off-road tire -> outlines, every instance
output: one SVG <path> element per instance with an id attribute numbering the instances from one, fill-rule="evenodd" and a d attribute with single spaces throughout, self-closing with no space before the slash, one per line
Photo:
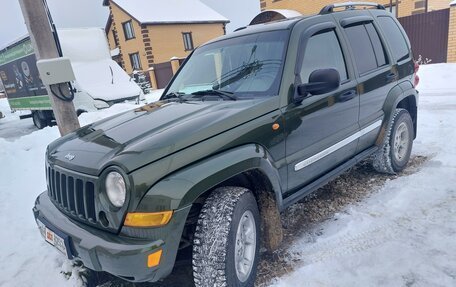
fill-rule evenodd
<path id="1" fill-rule="evenodd" d="M 249 287 L 254 285 L 259 257 L 260 233 L 260 216 L 257 204 L 252 192 L 245 188 L 239 187 L 222 187 L 213 191 L 207 199 L 200 213 L 193 241 L 193 274 L 195 286 L 200 287 L 228 286 L 239 287 Z M 254 218 L 256 230 L 256 246 L 252 269 L 247 279 L 243 282 L 240 281 L 237 274 L 235 264 L 235 244 L 238 227 L 242 216 L 246 211 L 250 211 Z"/>
<path id="2" fill-rule="evenodd" d="M 406 166 L 409 160 L 412 148 L 414 136 L 414 131 L 413 122 L 407 110 L 403 109 L 396 109 L 391 122 L 383 145 L 373 156 L 373 166 L 376 171 L 389 174 L 395 174 L 403 170 Z M 405 126 L 408 133 L 408 140 L 405 155 L 401 158 L 397 157 L 394 151 L 395 138 L 399 127 L 403 127 Z"/>

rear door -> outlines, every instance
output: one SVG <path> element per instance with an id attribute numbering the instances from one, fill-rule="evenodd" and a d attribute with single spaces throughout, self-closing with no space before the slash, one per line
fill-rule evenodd
<path id="1" fill-rule="evenodd" d="M 384 116 L 383 107 L 384 103 L 389 92 L 397 83 L 398 73 L 396 67 L 391 64 L 391 58 L 387 51 L 386 46 L 378 31 L 379 29 L 374 21 L 374 19 L 368 11 L 354 11 L 345 13 L 334 13 L 334 16 L 338 21 L 342 28 L 353 58 L 355 66 L 355 72 L 358 79 L 357 90 L 359 94 L 360 108 L 359 114 L 360 136 L 357 152 L 358 153 L 374 145 L 379 133 Z"/>
<path id="2" fill-rule="evenodd" d="M 351 66 L 347 56 L 345 47 L 341 41 L 341 37 L 331 16 L 324 16 L 330 21 L 311 26 L 302 33 L 298 51 L 299 56 L 295 72 L 295 80 L 294 87 L 308 82 L 310 73 L 318 69 L 334 68 L 338 70 L 341 80 L 341 85 L 336 91 L 320 95 L 309 96 L 300 103 L 291 102 L 283 110 L 285 121 L 287 137 L 286 142 L 286 148 L 288 171 L 288 191 L 286 196 L 290 195 L 305 185 L 338 165 L 354 155 L 357 145 L 357 138 L 352 136 L 358 132 L 359 99 L 356 89 L 357 83 L 351 72 Z"/>

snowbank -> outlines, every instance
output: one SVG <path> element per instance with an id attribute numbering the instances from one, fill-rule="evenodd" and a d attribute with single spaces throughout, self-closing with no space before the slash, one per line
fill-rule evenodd
<path id="1" fill-rule="evenodd" d="M 420 82 L 417 88 L 420 92 L 425 93 L 433 93 L 456 92 L 456 63 L 447 64 L 445 63 L 440 64 L 428 64 L 420 66 L 418 74 L 420 78 Z"/>

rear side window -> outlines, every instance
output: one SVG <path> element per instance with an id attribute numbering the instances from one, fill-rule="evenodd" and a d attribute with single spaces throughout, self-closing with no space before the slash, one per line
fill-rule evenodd
<path id="1" fill-rule="evenodd" d="M 400 61 L 409 57 L 409 48 L 405 39 L 403 35 L 395 21 L 391 17 L 381 16 L 383 17 L 378 17 L 378 21 L 391 48 L 393 54 L 397 61 Z"/>
<path id="2" fill-rule="evenodd" d="M 366 29 L 363 24 L 360 25 L 352 26 L 345 28 L 346 34 L 354 55 L 359 74 L 361 74 L 377 69 L 377 62 L 376 57 L 370 38 Z"/>
<path id="3" fill-rule="evenodd" d="M 307 44 L 302 65 L 301 67 L 300 76 L 303 83 L 307 83 L 312 72 L 318 69 L 322 69 L 333 68 L 338 70 L 341 81 L 348 79 L 345 62 L 339 41 L 334 31 L 329 31 L 312 36 L 309 40 Z"/>
<path id="4" fill-rule="evenodd" d="M 387 59 L 384 47 L 379 37 L 378 33 L 372 23 L 370 23 L 365 25 L 366 30 L 367 30 L 373 47 L 377 62 L 377 66 L 380 67 L 387 64 Z"/>

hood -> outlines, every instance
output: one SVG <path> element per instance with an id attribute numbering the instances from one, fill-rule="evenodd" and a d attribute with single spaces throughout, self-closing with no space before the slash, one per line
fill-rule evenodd
<path id="1" fill-rule="evenodd" d="M 127 173 L 199 142 L 203 141 L 272 111 L 278 108 L 277 96 L 272 98 L 232 101 L 195 101 L 179 103 L 175 102 L 156 102 L 103 120 L 84 127 L 50 144 L 48 148 L 48 161 L 65 168 L 87 174 L 98 175 L 108 166 L 117 165 L 124 169 Z"/>

